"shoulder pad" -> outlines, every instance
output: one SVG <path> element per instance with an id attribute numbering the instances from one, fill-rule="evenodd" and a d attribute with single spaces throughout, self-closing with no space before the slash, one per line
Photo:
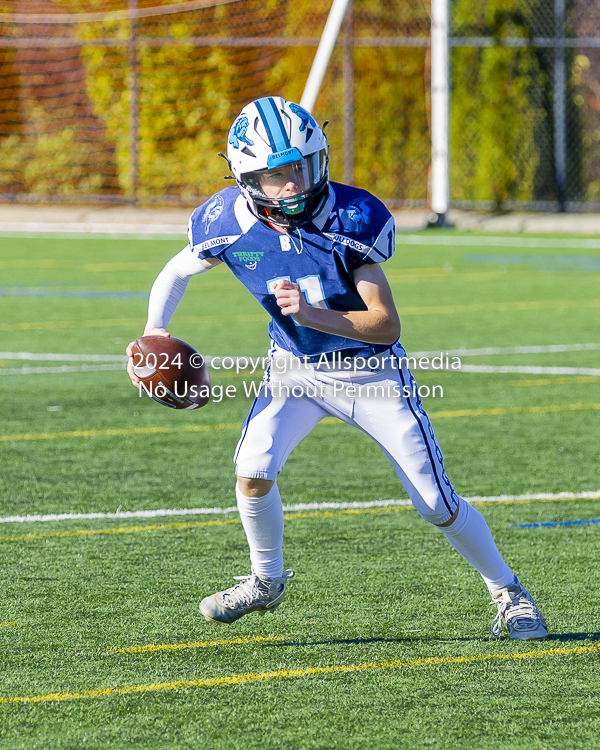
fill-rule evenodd
<path id="1" fill-rule="evenodd" d="M 234 206 L 236 200 L 240 194 L 239 187 L 229 187 L 215 194 L 199 207 L 195 209 L 190 218 L 188 226 L 188 236 L 190 248 L 194 254 L 201 259 L 212 257 L 216 257 L 229 247 L 242 236 L 243 232 L 236 217 Z"/>
<path id="2" fill-rule="evenodd" d="M 393 216 L 381 201 L 367 191 L 343 185 L 333 184 L 336 195 L 335 204 L 324 229 L 325 235 L 346 248 L 346 251 L 352 255 L 356 262 L 377 263 L 383 262 L 393 255 L 395 244 L 395 224 Z"/>

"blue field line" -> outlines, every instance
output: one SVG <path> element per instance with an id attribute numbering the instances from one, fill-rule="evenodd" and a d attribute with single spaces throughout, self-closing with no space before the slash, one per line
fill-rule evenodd
<path id="1" fill-rule="evenodd" d="M 149 292 L 124 291 L 91 291 L 69 290 L 52 290 L 32 288 L 0 288 L 0 296 L 19 297 L 65 298 L 118 299 L 142 299 L 147 300 L 149 297 Z"/>
<path id="2" fill-rule="evenodd" d="M 596 518 L 598 519 L 566 521 L 552 522 L 547 522 L 532 524 L 515 524 L 510 527 L 512 528 L 525 528 L 529 529 L 534 528 L 557 527 L 594 524 L 600 523 L 600 518 Z"/>

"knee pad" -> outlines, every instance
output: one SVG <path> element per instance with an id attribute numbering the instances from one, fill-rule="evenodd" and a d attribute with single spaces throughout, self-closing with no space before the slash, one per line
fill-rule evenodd
<path id="1" fill-rule="evenodd" d="M 438 494 L 436 498 L 435 505 L 431 505 L 426 502 L 423 497 L 411 498 L 413 505 L 419 514 L 424 520 L 433 525 L 438 526 L 449 521 L 456 509 L 456 505 L 452 510 L 448 509 L 442 497 Z M 460 501 L 457 517 L 450 528 L 456 528 L 459 520 L 466 512 L 463 506 L 469 505 Z M 460 526 L 462 527 L 466 521 L 466 517 L 461 521 Z M 441 529 L 445 532 L 446 528 Z"/>
<path id="2" fill-rule="evenodd" d="M 455 518 L 452 524 L 446 527 L 442 527 L 441 530 L 449 537 L 457 535 L 461 533 L 465 527 L 469 518 L 470 514 L 477 513 L 476 509 L 472 508 L 466 501 L 461 500 L 458 506 L 458 510 Z"/>

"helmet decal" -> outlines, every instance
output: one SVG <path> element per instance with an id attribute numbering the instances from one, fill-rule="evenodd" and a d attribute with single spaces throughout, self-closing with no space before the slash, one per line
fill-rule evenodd
<path id="1" fill-rule="evenodd" d="M 233 145 L 235 149 L 240 149 L 240 142 L 243 142 L 251 146 L 255 143 L 246 136 L 249 124 L 248 118 L 244 115 L 241 115 L 234 123 L 231 129 L 229 139 L 229 143 Z"/>
<path id="2" fill-rule="evenodd" d="M 358 234 L 360 233 L 364 225 L 369 224 L 371 210 L 366 199 L 357 198 L 352 201 L 345 210 L 346 215 L 355 226 L 357 228 L 349 230 Z M 345 227 L 346 229 L 350 229 L 349 227 Z"/>
<path id="3" fill-rule="evenodd" d="M 274 153 L 290 149 L 290 142 L 279 111 L 272 98 L 266 97 L 255 102 L 256 106 L 266 130 L 270 145 Z"/>
<path id="4" fill-rule="evenodd" d="M 278 96 L 267 96 L 255 100 L 245 105 L 233 123 L 228 136 L 227 158 L 233 175 L 253 214 L 262 220 L 287 228 L 305 225 L 316 215 L 329 195 L 328 148 L 326 136 L 310 113 L 303 108 Z M 293 187 L 284 188 L 277 183 L 285 178 Z M 284 193 L 278 194 L 279 186 Z M 212 215 L 207 214 L 208 222 Z"/>
<path id="5" fill-rule="evenodd" d="M 207 205 L 203 214 L 202 218 L 205 234 L 208 234 L 211 224 L 219 218 L 224 208 L 224 202 L 222 197 L 218 193 Z"/>
<path id="6" fill-rule="evenodd" d="M 298 116 L 301 120 L 300 128 L 300 132 L 304 132 L 306 130 L 308 123 L 313 128 L 318 127 L 316 122 L 310 113 L 300 106 L 294 103 L 290 103 L 289 107 L 292 112 Z"/>

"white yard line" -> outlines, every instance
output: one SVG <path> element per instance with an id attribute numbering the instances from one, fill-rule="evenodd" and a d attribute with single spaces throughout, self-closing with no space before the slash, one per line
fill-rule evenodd
<path id="1" fill-rule="evenodd" d="M 62 373 L 89 372 L 117 370 L 125 370 L 127 365 L 124 363 L 122 364 L 88 365 L 74 366 L 69 366 L 65 365 L 58 367 L 33 367 L 11 368 L 0 368 L 0 375 L 22 375 L 43 374 Z"/>
<path id="2" fill-rule="evenodd" d="M 123 236 L 129 238 L 129 236 L 145 238 L 164 237 L 168 239 L 186 238 L 187 225 L 181 224 L 128 223 L 112 224 L 93 222 L 25 222 L 5 221 L 0 223 L 0 233 L 7 236 L 14 235 L 21 237 L 25 235 L 36 237 L 39 233 L 56 234 L 64 234 L 74 239 L 78 235 L 87 239 L 94 234 L 116 238 Z"/>
<path id="3" fill-rule="evenodd" d="M 450 370 L 454 372 L 486 373 L 523 374 L 565 375 L 583 375 L 600 376 L 600 369 L 588 368 L 558 367 L 515 366 L 500 366 L 470 365 L 462 364 L 460 370 Z"/>
<path id="4" fill-rule="evenodd" d="M 595 351 L 600 350 L 600 343 L 586 343 L 584 344 L 561 344 L 534 346 L 493 347 L 466 349 L 466 348 L 417 352 L 411 352 L 407 355 L 416 358 L 444 355 L 455 356 L 477 356 L 511 354 L 556 353 L 574 351 Z M 108 355 L 90 354 L 33 353 L 29 352 L 0 352 L 0 360 L 5 359 L 35 361 L 123 362 L 127 360 L 126 356 L 121 354 Z M 234 359 L 246 359 L 254 361 L 262 357 L 244 357 L 240 356 Z M 214 359 L 219 360 L 224 358 L 206 356 L 205 359 L 210 362 Z"/>
<path id="5" fill-rule="evenodd" d="M 218 515 L 238 513 L 236 507 L 223 508 L 213 507 L 211 508 L 173 509 L 139 510 L 135 511 L 122 511 L 110 513 L 99 512 L 89 513 L 72 513 L 0 517 L 0 523 L 47 522 L 70 520 L 148 518 L 175 516 L 208 515 L 214 514 Z M 533 500 L 600 499 L 600 490 L 588 492 L 572 493 L 568 492 L 558 493 L 542 493 L 517 495 L 479 496 L 464 498 L 470 503 L 476 502 L 483 503 L 498 503 Z M 282 506 L 285 512 L 379 508 L 411 505 L 411 500 L 398 500 L 391 499 L 375 501 L 335 503 L 329 502 L 288 505 Z"/>
<path id="6" fill-rule="evenodd" d="M 556 353 L 574 351 L 593 351 L 600 350 L 600 344 L 596 343 L 589 343 L 585 344 L 568 344 L 564 345 L 558 344 L 553 345 L 531 346 L 492 347 L 469 349 L 464 348 L 451 350 L 422 352 L 412 352 L 409 356 L 416 358 L 438 356 L 442 353 L 451 356 L 482 356 L 491 355 L 514 354 Z"/>
<path id="7" fill-rule="evenodd" d="M 76 354 L 44 353 L 18 352 L 0 352 L 0 360 L 4 359 L 34 361 L 56 361 L 101 362 L 126 362 L 128 358 L 124 355 Z"/>
<path id="8" fill-rule="evenodd" d="M 440 368 L 428 367 L 422 368 L 417 365 L 413 370 L 437 372 L 442 371 L 479 373 L 530 374 L 559 375 L 577 375 L 600 376 L 600 369 L 588 368 L 553 367 L 517 366 L 509 366 L 461 365 L 460 370 L 445 366 Z M 49 367 L 0 368 L 0 375 L 22 375 L 90 372 L 120 370 L 126 370 L 126 363 L 120 364 L 90 365 Z"/>
<path id="9" fill-rule="evenodd" d="M 126 356 L 122 355 L 66 354 L 52 353 L 9 352 L 0 352 L 0 360 L 45 361 L 90 362 L 117 362 L 123 364 L 41 367 L 0 368 L 0 375 L 22 375 L 85 372 L 125 369 Z M 536 346 L 492 347 L 470 349 L 466 348 L 440 351 L 409 352 L 408 356 L 417 360 L 426 357 L 460 357 L 515 354 L 557 353 L 575 351 L 600 351 L 600 343 L 587 343 L 585 344 L 563 344 Z M 470 365 L 462 364 L 460 371 L 449 368 L 420 368 L 417 363 L 416 370 L 450 369 L 455 372 L 467 372 L 523 374 L 570 375 L 600 375 L 600 370 L 592 368 L 546 367 L 509 365 L 505 366 Z M 254 367 L 256 361 L 260 362 L 265 357 L 217 357 L 205 356 L 205 360 L 209 366 L 216 365 L 222 370 L 237 368 L 238 362 L 249 363 Z M 222 368 L 222 360 L 231 360 L 233 368 Z"/>
<path id="10" fill-rule="evenodd" d="M 600 239 L 564 239 L 525 237 L 467 236 L 444 235 L 435 237 L 430 234 L 406 235 L 399 233 L 396 240 L 398 245 L 408 244 L 442 246 L 476 246 L 545 248 L 576 249 L 600 249 Z"/>

